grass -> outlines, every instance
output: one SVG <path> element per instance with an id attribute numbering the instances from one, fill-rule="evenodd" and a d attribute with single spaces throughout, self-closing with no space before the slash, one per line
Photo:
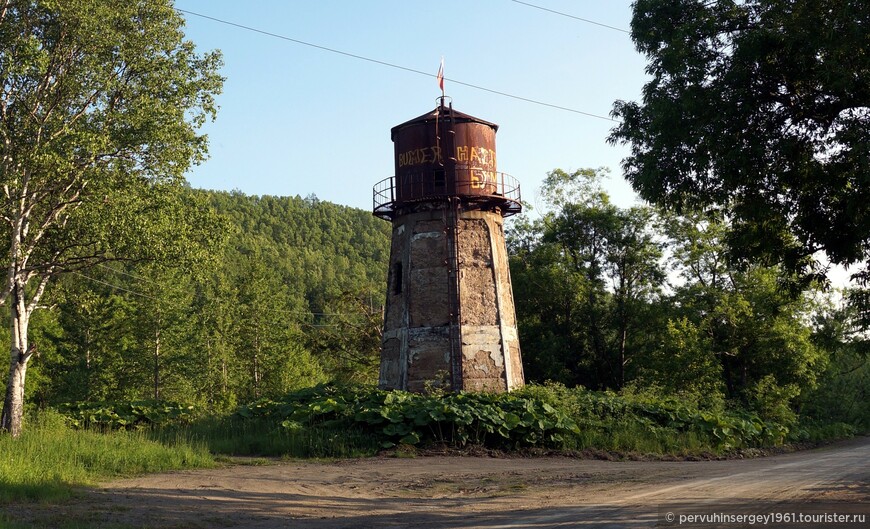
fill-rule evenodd
<path id="1" fill-rule="evenodd" d="M 593 449 L 624 453 L 646 454 L 660 456 L 670 455 L 675 456 L 687 456 L 708 453 L 721 453 L 721 449 L 712 443 L 705 437 L 691 431 L 685 432 L 667 428 L 651 428 L 647 425 L 625 421 L 618 422 L 607 428 L 581 428 L 581 432 L 566 442 L 566 447 L 575 450 Z"/>
<path id="2" fill-rule="evenodd" d="M 153 432 L 155 437 L 162 440 L 168 437 L 181 436 L 188 439 L 194 439 L 208 448 L 212 453 L 236 456 L 259 456 L 293 458 L 349 458 L 373 456 L 380 448 L 379 439 L 372 435 L 359 430 L 321 427 L 313 427 L 297 430 L 288 430 L 263 420 L 249 420 L 234 418 L 206 418 L 188 426 L 171 427 Z"/>
<path id="3" fill-rule="evenodd" d="M 359 431 L 315 427 L 297 431 L 289 431 L 261 421 L 246 421 L 227 418 L 207 418 L 188 426 L 165 427 L 161 429 L 130 431 L 102 431 L 73 429 L 67 426 L 64 417 L 54 411 L 43 411 L 28 422 L 21 436 L 16 439 L 0 434 L 0 504 L 22 501 L 56 502 L 74 497 L 76 487 L 93 485 L 103 479 L 189 468 L 210 468 L 220 463 L 212 454 L 228 456 L 278 456 L 288 458 L 340 458 L 372 456 L 379 448 L 377 438 Z M 12 522 L 0 514 L 0 527 L 12 526 Z M 266 459 L 252 459 L 245 464 L 268 464 Z"/>
<path id="4" fill-rule="evenodd" d="M 58 413 L 44 412 L 29 423 L 20 437 L 16 440 L 7 435 L 0 435 L 0 503 L 16 501 L 55 501 L 71 498 L 76 487 L 92 485 L 102 479 L 185 468 L 213 467 L 215 463 L 206 446 L 179 435 L 159 441 L 153 439 L 145 432 L 100 432 L 70 429 Z"/>

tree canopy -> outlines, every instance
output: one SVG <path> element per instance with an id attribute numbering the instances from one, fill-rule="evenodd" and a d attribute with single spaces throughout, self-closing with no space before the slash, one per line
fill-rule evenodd
<path id="1" fill-rule="evenodd" d="M 219 53 L 197 54 L 193 43 L 184 40 L 182 19 L 169 0 L 1 0 L 0 7 L 0 219 L 5 220 L 1 239 L 7 244 L 5 284 L 0 292 L 0 302 L 8 302 L 12 321 L 10 371 L 0 427 L 16 435 L 21 428 L 26 367 L 35 350 L 28 338 L 29 321 L 54 276 L 114 259 L 176 258 L 190 248 L 188 235 L 209 239 L 196 219 L 184 218 L 186 209 L 176 207 L 186 169 L 206 155 L 206 138 L 196 130 L 217 111 L 214 98 L 223 84 L 217 70 L 221 62 Z"/>
<path id="2" fill-rule="evenodd" d="M 622 121 L 611 133 L 610 142 L 631 144 L 631 153 L 623 162 L 626 176 L 643 198 L 679 212 L 695 209 L 722 209 L 731 223 L 730 245 L 737 255 L 783 262 L 793 270 L 812 271 L 812 255 L 822 250 L 831 262 L 841 264 L 866 263 L 870 255 L 870 15 L 870 3 L 863 0 L 638 0 L 634 5 L 631 34 L 638 50 L 649 58 L 647 71 L 653 78 L 644 86 L 642 103 L 616 101 L 612 114 Z"/>
<path id="3" fill-rule="evenodd" d="M 541 193 L 546 205 L 534 222 L 525 213 L 516 220 L 508 234 L 511 268 L 525 370 L 530 381 L 553 381 L 602 389 L 649 392 L 677 396 L 707 407 L 734 405 L 756 410 L 764 417 L 794 423 L 793 405 L 816 389 L 834 350 L 852 348 L 857 341 L 831 329 L 829 342 L 821 348 L 814 334 L 817 327 L 808 324 L 813 313 L 813 290 L 796 294 L 779 287 L 787 272 L 781 267 L 752 263 L 737 267 L 728 259 L 728 225 L 722 215 L 704 214 L 673 215 L 641 205 L 623 209 L 613 205 L 601 187 L 602 171 L 585 169 L 569 173 L 558 169 L 549 173 Z"/>
<path id="4" fill-rule="evenodd" d="M 604 171 L 585 169 L 570 173 L 557 169 L 548 174 L 540 193 L 547 207 L 539 220 L 532 222 L 524 214 L 509 233 L 512 275 L 527 375 L 534 380 L 552 380 L 601 388 L 619 388 L 624 385 L 632 368 L 633 354 L 644 347 L 644 339 L 650 335 L 648 307 L 657 298 L 664 279 L 660 248 L 651 229 L 654 215 L 650 208 L 640 207 L 623 210 L 615 206 L 601 187 Z"/>

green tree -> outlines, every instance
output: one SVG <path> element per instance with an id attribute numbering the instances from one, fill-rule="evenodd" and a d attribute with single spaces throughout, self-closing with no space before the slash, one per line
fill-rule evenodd
<path id="1" fill-rule="evenodd" d="M 542 196 L 555 208 L 544 216 L 542 242 L 554 244 L 565 259 L 564 264 L 582 283 L 583 303 L 578 315 L 582 322 L 582 332 L 588 336 L 590 362 L 597 373 L 596 377 L 600 383 L 610 386 L 617 370 L 614 357 L 610 354 L 607 331 L 610 326 L 610 294 L 606 289 L 606 278 L 605 273 L 610 246 L 618 227 L 618 209 L 599 185 L 603 175 L 601 171 L 581 170 L 570 173 L 558 170 L 549 173 L 542 189 Z"/>
<path id="2" fill-rule="evenodd" d="M 130 337 L 132 333 L 133 307 L 129 300 L 100 283 L 95 283 L 78 275 L 71 275 L 60 279 L 53 292 L 58 300 L 57 312 L 63 332 L 55 337 L 59 354 L 54 358 L 43 358 L 38 365 L 48 373 L 51 384 L 50 398 L 45 399 L 52 404 L 65 401 L 95 401 L 122 398 L 119 389 L 129 387 L 132 376 L 124 360 L 133 348 L 134 342 Z M 94 269 L 87 275 L 101 282 L 106 278 L 105 270 Z"/>
<path id="3" fill-rule="evenodd" d="M 130 378 L 127 388 L 142 397 L 146 396 L 155 400 L 192 400 L 194 391 L 191 375 L 199 374 L 190 369 L 190 337 L 193 333 L 191 308 L 194 292 L 188 271 L 153 263 L 142 263 L 130 276 L 134 294 L 128 294 L 132 312 L 130 316 L 132 327 L 129 337 L 133 344 L 125 358 L 124 369 Z M 118 281 L 117 274 L 113 282 Z"/>
<path id="4" fill-rule="evenodd" d="M 193 378 L 197 385 L 197 395 L 211 408 L 218 411 L 225 411 L 235 406 L 238 402 L 238 397 L 235 387 L 235 374 L 242 369 L 234 353 L 237 346 L 240 333 L 238 328 L 239 296 L 236 283 L 227 271 L 226 263 L 229 252 L 222 253 L 222 258 L 219 265 L 201 281 L 196 284 L 196 290 L 192 308 L 194 315 L 194 336 L 199 353 L 194 361 L 195 367 L 199 374 Z"/>
<path id="5" fill-rule="evenodd" d="M 10 307 L 11 329 L 10 369 L 0 427 L 15 436 L 21 433 L 26 369 L 35 351 L 28 334 L 31 315 L 37 310 L 49 284 L 57 275 L 111 259 L 167 258 L 184 251 L 185 230 L 189 229 L 183 220 L 168 218 L 187 168 L 205 156 L 206 140 L 196 129 L 215 113 L 214 97 L 223 83 L 216 71 L 220 64 L 219 54 L 196 55 L 193 43 L 183 40 L 182 21 L 169 0 L 1 0 L 0 5 L 0 185 L 0 215 L 5 222 L 7 280 L 0 299 Z"/>
<path id="6" fill-rule="evenodd" d="M 661 248 L 650 228 L 654 214 L 646 208 L 618 209 L 601 188 L 602 170 L 582 170 L 569 173 L 555 169 L 548 176 L 542 189 L 542 196 L 548 208 L 537 223 L 521 218 L 509 232 L 514 290 L 530 378 L 542 378 L 601 387 L 622 387 L 626 380 L 626 370 L 639 346 L 639 332 L 648 319 L 647 306 L 659 291 L 665 277 L 660 264 Z"/>
<path id="7" fill-rule="evenodd" d="M 377 383 L 384 318 L 383 305 L 379 303 L 375 305 L 374 299 L 383 302 L 383 286 L 380 284 L 376 294 L 370 290 L 366 292 L 345 292 L 328 301 L 324 313 L 313 315 L 312 322 L 305 324 L 308 328 L 306 335 L 309 348 L 314 351 L 321 363 L 335 379 L 343 383 Z"/>
<path id="8" fill-rule="evenodd" d="M 812 341 L 812 330 L 809 325 L 812 292 L 796 294 L 783 287 L 782 268 L 756 265 L 734 267 L 729 265 L 727 243 L 728 225 L 716 215 L 689 215 L 669 219 L 666 226 L 677 271 L 682 282 L 674 288 L 668 332 L 662 341 L 661 350 L 673 352 L 671 365 L 659 350 L 645 367 L 656 372 L 654 376 L 663 379 L 682 380 L 671 373 L 692 371 L 709 391 L 715 391 L 717 386 L 710 383 L 712 373 L 720 372 L 723 396 L 773 416 L 788 407 L 799 393 L 815 386 L 819 372 L 824 369 L 825 355 Z M 718 365 L 709 363 L 713 357 Z"/>
<path id="9" fill-rule="evenodd" d="M 285 336 L 278 341 L 283 344 L 285 354 L 271 357 L 275 359 L 295 358 L 294 368 L 281 371 L 285 376 L 284 385 L 295 387 L 305 382 L 305 366 L 316 368 L 307 382 L 314 383 L 324 376 L 345 381 L 373 381 L 377 370 L 382 322 L 382 307 L 390 239 L 389 224 L 373 217 L 370 212 L 332 204 L 313 197 L 248 196 L 234 193 L 208 193 L 216 210 L 228 216 L 239 229 L 227 254 L 223 259 L 223 272 L 241 297 L 253 295 L 256 284 L 269 286 L 252 298 L 264 300 L 256 303 L 275 306 L 262 314 L 271 314 L 276 326 L 285 329 Z M 245 314 L 255 315 L 257 311 L 246 310 L 238 315 L 237 323 L 247 325 L 251 322 Z M 236 343 L 252 335 L 239 329 L 234 339 Z M 249 355 L 244 371 L 251 374 L 253 357 Z M 259 281 L 252 275 L 255 268 L 263 266 Z M 204 310 L 211 312 L 212 302 L 204 304 Z M 219 344 L 223 341 L 214 336 L 210 344 Z M 246 308 L 240 300 L 239 310 Z"/>
<path id="10" fill-rule="evenodd" d="M 626 176 L 643 198 L 678 212 L 721 207 L 732 220 L 729 243 L 736 255 L 783 263 L 791 270 L 807 272 L 814 270 L 813 254 L 823 250 L 832 263 L 865 263 L 870 255 L 870 91 L 870 3 L 862 0 L 638 0 L 634 5 L 631 34 L 638 50 L 649 58 L 647 71 L 653 78 L 644 86 L 642 103 L 616 101 L 612 114 L 623 121 L 611 132 L 610 142 L 631 144 L 631 154 L 623 162 Z"/>
<path id="11" fill-rule="evenodd" d="M 265 253 L 249 255 L 237 279 L 239 294 L 238 326 L 240 331 L 237 344 L 237 354 L 241 363 L 245 368 L 244 378 L 247 382 L 241 396 L 249 400 L 265 396 L 273 397 L 294 389 L 323 382 L 322 368 L 304 347 L 298 321 L 306 318 L 301 299 L 290 295 L 280 278 L 265 266 Z"/>
<path id="12" fill-rule="evenodd" d="M 587 284 L 584 279 L 565 264 L 563 255 L 555 245 L 541 243 L 542 222 L 528 222 L 527 218 L 514 219 L 508 234 L 512 283 L 518 321 L 519 334 L 523 345 L 524 372 L 527 379 L 540 382 L 551 380 L 569 384 L 596 385 L 595 377 L 583 376 L 591 370 L 588 361 L 590 356 L 587 344 L 588 338 L 581 328 L 584 294 Z"/>
<path id="13" fill-rule="evenodd" d="M 607 265 L 612 285 L 614 301 L 614 316 L 616 336 L 616 345 L 617 383 L 620 388 L 626 384 L 626 369 L 632 360 L 629 350 L 632 335 L 644 329 L 643 320 L 650 321 L 649 307 L 651 303 L 659 298 L 666 280 L 664 268 L 661 263 L 663 243 L 659 242 L 656 234 L 651 229 L 655 222 L 653 210 L 646 207 L 634 207 L 618 211 L 616 226 L 607 253 Z"/>
<path id="14" fill-rule="evenodd" d="M 659 388 L 667 395 L 676 395 L 707 408 L 720 407 L 724 399 L 722 365 L 719 358 L 713 351 L 710 337 L 700 328 L 686 317 L 668 320 L 664 332 L 657 333 L 658 343 L 639 360 L 638 376 L 634 383 L 643 388 Z"/>
<path id="15" fill-rule="evenodd" d="M 813 341 L 830 356 L 826 371 L 822 374 L 817 388 L 800 396 L 801 414 L 820 423 L 840 422 L 854 425 L 861 433 L 870 430 L 870 342 L 854 305 L 848 302 L 849 291 L 830 294 L 819 301 L 820 308 L 815 312 Z"/>

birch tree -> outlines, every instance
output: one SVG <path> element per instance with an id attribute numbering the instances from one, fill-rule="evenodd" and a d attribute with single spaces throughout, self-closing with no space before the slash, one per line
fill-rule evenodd
<path id="1" fill-rule="evenodd" d="M 179 250 L 179 244 L 195 227 L 173 215 L 184 215 L 173 192 L 183 185 L 183 172 L 206 155 L 206 139 L 197 129 L 217 112 L 214 97 L 221 90 L 220 57 L 216 51 L 200 55 L 182 33 L 183 20 L 174 9 L 171 0 L 0 0 L 0 218 L 4 222 L 0 242 L 6 243 L 6 276 L 0 300 L 9 309 L 11 326 L 10 366 L 0 427 L 15 436 L 21 433 L 26 369 L 38 347 L 28 339 L 28 327 L 33 312 L 39 309 L 47 288 L 58 275 L 110 260 L 167 258 Z"/>

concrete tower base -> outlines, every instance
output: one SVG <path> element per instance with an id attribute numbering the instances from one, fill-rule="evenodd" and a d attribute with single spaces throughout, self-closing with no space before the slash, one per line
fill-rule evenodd
<path id="1" fill-rule="evenodd" d="M 446 200 L 444 203 L 422 204 L 415 211 L 396 216 L 392 222 L 393 232 L 379 386 L 386 389 L 399 389 L 420 392 L 431 386 L 460 390 L 501 392 L 521 387 L 524 380 L 503 228 L 503 218 L 499 211 L 465 210 Z"/>

